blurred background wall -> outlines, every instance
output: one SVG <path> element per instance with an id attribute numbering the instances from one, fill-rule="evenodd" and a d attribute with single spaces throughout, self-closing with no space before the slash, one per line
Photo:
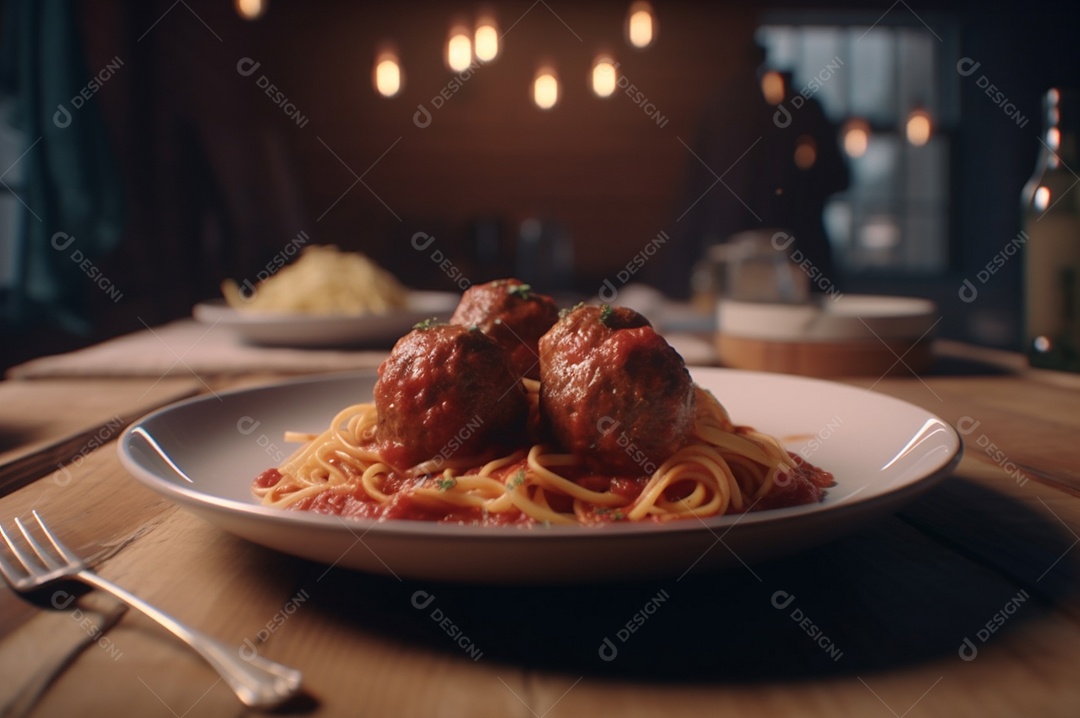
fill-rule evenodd
<path id="1" fill-rule="evenodd" d="M 389 3 L 271 0 L 261 18 L 246 21 L 227 0 L 104 0 L 70 4 L 89 74 L 117 67 L 86 102 L 100 111 L 126 202 L 120 244 L 92 260 L 99 273 L 123 294 L 120 302 L 87 280 L 76 308 L 88 322 L 78 331 L 58 327 L 43 310 L 11 311 L 12 281 L 2 290 L 9 309 L 3 322 L 3 364 L 187 315 L 195 302 L 217 295 L 221 279 L 253 277 L 302 231 L 313 241 L 365 252 L 417 288 L 456 289 L 455 279 L 428 257 L 436 248 L 473 282 L 521 270 L 516 254 L 523 221 L 534 218 L 572 247 L 572 272 L 560 286 L 591 296 L 662 231 L 674 243 L 685 241 L 679 221 L 698 196 L 706 204 L 727 192 L 723 186 L 704 184 L 696 151 L 709 110 L 725 102 L 720 89 L 756 74 L 755 43 L 814 67 L 807 50 L 823 31 L 846 39 L 837 52 L 846 62 L 829 81 L 852 97 L 851 77 L 870 60 L 853 61 L 849 52 L 865 29 L 896 38 L 907 33 L 929 43 L 934 84 L 923 101 L 934 105 L 939 162 L 925 181 L 935 188 L 936 238 L 920 245 L 919 207 L 905 207 L 894 231 L 867 235 L 905 244 L 867 259 L 854 234 L 832 240 L 836 252 L 835 283 L 844 290 L 919 295 L 937 300 L 944 315 L 939 334 L 995 346 L 1016 347 L 1019 335 L 1020 263 L 1007 264 L 973 304 L 958 300 L 958 292 L 1019 229 L 1019 192 L 1034 168 L 1040 128 L 1039 97 L 1051 85 L 1080 87 L 1080 64 L 1075 46 L 1080 17 L 1071 4 L 902 3 L 764 4 L 653 2 L 659 30 L 654 44 L 643 50 L 630 49 L 623 36 L 627 2 L 556 3 L 509 0 L 490 5 L 505 36 L 498 59 L 455 78 L 441 58 L 449 27 L 459 16 L 471 24 L 480 8 L 473 3 Z M 405 72 L 402 92 L 384 99 L 371 86 L 376 48 L 394 42 Z M 601 51 L 611 52 L 627 82 L 611 98 L 598 99 L 586 84 L 593 59 Z M 530 82 L 544 60 L 554 65 L 563 90 L 557 107 L 541 112 L 529 98 Z M 690 288 L 685 263 L 661 260 L 641 275 L 668 288 Z M 917 196 L 925 175 L 905 164 L 892 196 Z M 21 198 L 4 199 L 4 233 L 8 240 L 26 218 Z M 4 167 L 19 162 L 28 139 L 4 131 Z M 1027 123 L 1020 127 L 979 80 L 992 81 Z M 873 130 L 900 136 L 903 126 L 879 120 Z M 847 109 L 825 106 L 839 133 Z M 436 239 L 421 252 L 413 239 L 418 231 Z M 956 70 L 961 58 L 979 64 L 971 76 Z M 864 171 L 849 157 L 855 184 Z M 893 65 L 917 62 L 895 55 Z M 2 18 L 10 26 L 12 2 Z"/>

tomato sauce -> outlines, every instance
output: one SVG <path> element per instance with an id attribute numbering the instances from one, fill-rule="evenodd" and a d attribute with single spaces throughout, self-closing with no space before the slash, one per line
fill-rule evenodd
<path id="1" fill-rule="evenodd" d="M 800 456 L 789 453 L 797 465 L 791 473 L 781 475 L 775 480 L 773 488 L 763 497 L 754 504 L 751 510 L 755 511 L 789 507 L 820 502 L 825 497 L 825 489 L 835 484 L 833 474 L 809 463 Z"/>
<path id="2" fill-rule="evenodd" d="M 493 515 L 480 508 L 432 506 L 412 494 L 415 488 L 440 488 L 441 477 L 409 477 L 391 471 L 384 479 L 381 490 L 392 497 L 383 504 L 365 496 L 360 488 L 349 490 L 330 488 L 293 504 L 291 509 L 338 516 L 384 520 L 414 520 L 478 526 L 534 525 L 535 521 L 517 509 Z M 834 484 L 832 474 L 792 454 L 796 469 L 778 477 L 772 490 L 751 507 L 752 512 L 819 502 L 824 498 L 826 488 Z M 648 476 L 614 476 L 600 474 L 589 467 L 560 467 L 559 473 L 589 491 L 614 494 L 626 499 L 628 505 L 638 498 L 648 481 Z M 594 524 L 616 522 L 624 519 L 623 508 L 594 507 L 583 518 L 583 523 Z M 493 471 L 490 478 L 505 483 L 527 467 L 525 459 Z M 682 481 L 669 486 L 664 493 L 665 500 L 675 501 L 688 495 L 693 490 L 694 482 Z M 254 487 L 265 488 L 274 486 L 282 477 L 278 469 L 272 468 L 261 473 L 253 482 Z M 568 513 L 572 511 L 572 499 L 562 496 L 549 496 L 550 507 L 557 512 Z"/>
<path id="3" fill-rule="evenodd" d="M 262 489 L 273 487 L 281 480 L 282 476 L 280 472 L 277 468 L 271 468 L 264 471 L 256 477 L 253 483 L 254 487 Z"/>

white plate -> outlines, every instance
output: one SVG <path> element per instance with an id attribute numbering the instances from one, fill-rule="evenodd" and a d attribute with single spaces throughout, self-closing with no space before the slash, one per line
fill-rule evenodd
<path id="1" fill-rule="evenodd" d="M 370 399 L 375 376 L 350 374 L 302 380 L 184 401 L 151 413 L 126 430 L 117 444 L 122 464 L 146 486 L 226 530 L 257 543 L 327 564 L 405 578 L 495 583 L 565 582 L 679 576 L 688 571 L 728 567 L 800 551 L 851 531 L 893 511 L 947 475 L 961 457 L 962 445 L 955 430 L 935 415 L 903 401 L 848 386 L 800 377 L 722 369 L 693 369 L 695 382 L 712 391 L 727 406 L 734 420 L 785 438 L 789 450 L 805 451 L 810 461 L 834 473 L 836 481 L 821 504 L 662 524 L 615 524 L 597 527 L 473 527 L 404 520 L 372 521 L 273 509 L 258 505 L 248 489 L 254 476 L 278 463 L 291 448 L 282 444 L 284 430 L 320 432 L 346 403 Z M 186 483 L 154 453 L 137 431 L 147 431 L 195 483 Z"/>
<path id="2" fill-rule="evenodd" d="M 198 321 L 231 328 L 248 342 L 266 346 L 321 347 L 362 345 L 396 340 L 418 322 L 433 317 L 443 320 L 449 319 L 461 296 L 453 293 L 413 291 L 409 293 L 406 308 L 383 314 L 352 315 L 338 314 L 292 314 L 237 310 L 229 306 L 222 299 L 198 303 L 193 310 L 193 315 Z"/>

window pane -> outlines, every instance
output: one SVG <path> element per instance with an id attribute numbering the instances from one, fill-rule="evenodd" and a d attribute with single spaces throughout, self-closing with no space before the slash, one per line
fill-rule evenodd
<path id="1" fill-rule="evenodd" d="M 848 69 L 846 57 L 839 28 L 825 27 L 827 28 L 807 28 L 803 29 L 800 63 L 795 69 L 795 90 L 801 90 L 814 78 L 820 83 L 820 88 L 812 95 L 821 105 L 830 118 L 842 116 L 848 109 L 843 73 Z M 845 64 L 838 67 L 838 59 Z"/>
<path id="2" fill-rule="evenodd" d="M 868 270 L 930 273 L 943 271 L 948 265 L 950 123 L 942 114 L 942 78 L 955 76 L 942 43 L 922 27 L 787 24 L 762 28 L 758 36 L 769 51 L 769 66 L 793 71 L 796 92 L 815 79 L 814 96 L 837 127 L 856 120 L 869 122 L 872 130 L 864 154 L 847 158 L 851 174 L 849 189 L 830 200 L 822 216 L 839 265 L 854 273 Z M 920 147 L 909 143 L 906 132 L 909 115 L 918 108 L 929 114 L 931 133 L 928 142 Z"/>
<path id="3" fill-rule="evenodd" d="M 853 206 L 853 223 L 849 253 L 845 263 L 851 268 L 886 268 L 898 266 L 902 248 L 902 229 L 899 217 L 900 179 L 898 168 L 901 146 L 897 136 L 877 133 L 871 135 L 866 152 L 860 157 L 851 159 L 852 184 L 848 194 Z"/>
<path id="4" fill-rule="evenodd" d="M 896 93 L 894 63 L 895 53 L 894 33 L 890 30 L 879 28 L 852 28 L 848 34 L 851 41 L 850 48 L 851 113 L 864 118 L 873 124 L 886 125 L 893 123 L 896 117 Z"/>
<path id="5" fill-rule="evenodd" d="M 902 115 L 897 117 L 899 124 L 904 121 L 908 112 L 917 106 L 928 110 L 933 118 L 939 118 L 941 114 L 939 95 L 935 83 L 937 76 L 934 70 L 938 42 L 927 33 L 914 30 L 903 30 L 898 33 L 899 79 L 897 97 L 899 105 L 898 109 Z"/>
<path id="6" fill-rule="evenodd" d="M 948 168 L 948 144 L 944 138 L 934 136 L 926 146 L 914 147 L 905 143 L 906 186 L 905 191 L 908 216 L 905 225 L 905 248 L 902 263 L 905 267 L 919 271 L 937 271 L 945 269 L 947 265 Z"/>
<path id="7" fill-rule="evenodd" d="M 762 27 L 757 34 L 757 40 L 766 50 L 766 63 L 770 68 L 780 70 L 795 70 L 799 63 L 799 31 L 795 28 L 788 26 L 776 26 L 774 27 Z"/>
<path id="8" fill-rule="evenodd" d="M 851 185 L 864 199 L 879 202 L 887 202 L 899 195 L 898 167 L 900 144 L 896 136 L 879 133 L 872 133 L 865 154 L 860 157 L 850 159 L 852 179 Z"/>
<path id="9" fill-rule="evenodd" d="M 947 180 L 948 174 L 946 141 L 940 137 L 932 137 L 929 143 L 922 147 L 914 147 L 905 143 L 905 161 L 907 166 L 906 179 L 906 196 L 909 201 L 917 204 L 936 203 L 943 203 L 948 193 Z"/>

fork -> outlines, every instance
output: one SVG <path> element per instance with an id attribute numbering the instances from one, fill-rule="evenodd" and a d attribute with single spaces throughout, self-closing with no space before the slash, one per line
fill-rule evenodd
<path id="1" fill-rule="evenodd" d="M 32 552 L 22 547 L 0 526 L 0 537 L 19 564 L 12 564 L 0 551 L 0 572 L 13 589 L 21 593 L 30 592 L 60 580 L 77 580 L 110 593 L 125 603 L 157 621 L 201 655 L 221 676 L 245 705 L 255 708 L 275 707 L 296 694 L 300 687 L 302 676 L 300 671 L 264 658 L 256 654 L 250 658 L 242 658 L 239 650 L 184 625 L 169 615 L 90 570 L 83 561 L 62 544 L 47 527 L 36 511 L 30 512 L 54 549 L 55 553 L 38 542 L 24 524 L 16 517 L 15 523 Z"/>

